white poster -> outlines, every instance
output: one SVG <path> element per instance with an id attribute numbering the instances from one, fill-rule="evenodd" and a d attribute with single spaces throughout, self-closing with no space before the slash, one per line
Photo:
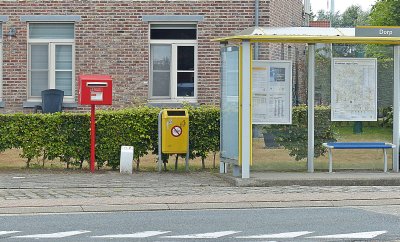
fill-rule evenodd
<path id="1" fill-rule="evenodd" d="M 377 121 L 377 58 L 333 58 L 332 64 L 331 101 L 331 121 Z"/>
<path id="2" fill-rule="evenodd" d="M 292 61 L 272 61 L 254 60 L 252 68 L 253 94 L 253 124 L 291 124 L 292 120 Z"/>

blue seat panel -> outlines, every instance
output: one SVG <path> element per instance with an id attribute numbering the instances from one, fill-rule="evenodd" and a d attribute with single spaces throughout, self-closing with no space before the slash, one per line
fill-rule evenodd
<path id="1" fill-rule="evenodd" d="M 335 149 L 389 149 L 393 148 L 391 144 L 387 144 L 382 142 L 331 142 L 326 144 L 329 146 L 331 146 Z"/>

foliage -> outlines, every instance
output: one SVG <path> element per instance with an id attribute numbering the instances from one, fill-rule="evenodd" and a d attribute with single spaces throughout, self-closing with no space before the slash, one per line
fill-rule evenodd
<path id="1" fill-rule="evenodd" d="M 393 125 L 393 109 L 391 105 L 390 107 L 388 107 L 382 110 L 383 122 L 384 125 L 389 126 L 389 127 Z"/>
<path id="2" fill-rule="evenodd" d="M 353 5 L 349 7 L 342 13 L 340 26 L 336 26 L 339 27 L 353 27 L 365 25 L 367 25 L 369 12 L 367 10 L 366 12 L 362 10 L 361 6 L 357 5 Z"/>
<path id="3" fill-rule="evenodd" d="M 322 10 L 318 11 L 317 16 L 316 15 L 317 20 L 330 20 L 331 22 L 331 26 L 334 27 L 352 27 L 366 25 L 368 22 L 368 18 L 369 12 L 367 11 L 363 11 L 360 5 L 352 5 L 346 9 L 342 14 L 340 12 L 336 12 L 331 15 L 330 11 L 326 12 Z"/>
<path id="4" fill-rule="evenodd" d="M 400 11 L 400 1 L 396 0 L 377 0 L 375 4 L 372 8 L 369 18 L 369 21 L 371 25 L 376 26 L 396 26 L 400 25 L 400 15 L 398 14 Z"/>
<path id="5" fill-rule="evenodd" d="M 60 160 L 66 162 L 68 167 L 70 163 L 77 164 L 82 168 L 83 162 L 90 159 L 90 118 L 89 114 L 81 114 L 63 113 L 58 115 L 59 120 L 60 118 L 59 131 L 58 129 L 59 136 L 63 137 L 63 146 L 61 146 L 61 151 L 59 154 Z"/>
<path id="6" fill-rule="evenodd" d="M 157 129 L 157 121 L 158 109 L 146 107 L 141 107 L 137 108 L 115 111 L 100 111 L 96 120 L 97 143 L 96 150 L 96 159 L 99 166 L 102 166 L 105 162 L 114 169 L 118 168 L 120 156 L 120 147 L 124 145 L 134 146 L 134 158 L 138 159 L 148 153 L 152 143 L 152 140 L 157 140 L 157 135 L 154 135 L 153 131 Z"/>
<path id="7" fill-rule="evenodd" d="M 324 46 L 326 47 L 316 49 L 315 58 L 316 67 L 315 70 L 315 93 L 316 99 L 319 105 L 329 105 L 330 101 L 331 89 L 331 48 Z"/>
<path id="8" fill-rule="evenodd" d="M 27 159 L 27 167 L 33 159 L 52 160 L 58 158 L 67 164 L 79 164 L 82 168 L 82 162 L 90 160 L 90 114 L 66 113 L 56 113 L 54 114 L 0 114 L 0 152 L 12 148 L 19 148 L 23 150 L 21 156 Z M 115 169 L 119 166 L 120 150 L 121 145 L 134 146 L 134 158 L 139 165 L 139 159 L 150 151 L 157 151 L 158 137 L 158 118 L 159 108 L 139 107 L 115 111 L 97 111 L 96 116 L 96 161 L 99 168 L 106 165 Z M 189 106 L 190 146 L 190 158 L 198 157 L 205 159 L 210 152 L 219 151 L 219 109 L 211 106 L 202 106 L 195 108 Z"/>
<path id="9" fill-rule="evenodd" d="M 320 21 L 322 20 L 326 20 L 331 21 L 331 25 L 332 27 L 336 26 L 340 26 L 341 17 L 340 12 L 336 12 L 331 15 L 332 14 L 328 11 L 320 10 L 317 12 L 316 19 L 316 20 Z"/>
<path id="10" fill-rule="evenodd" d="M 307 145 L 308 135 L 307 125 L 308 121 L 307 110 L 307 106 L 301 105 L 302 106 L 293 107 L 292 125 L 272 125 L 265 128 L 265 132 L 272 132 L 276 135 L 275 141 L 281 146 L 290 151 L 289 155 L 295 157 L 296 160 L 300 160 L 307 157 L 308 149 Z M 336 141 L 334 132 L 333 131 L 333 126 L 330 120 L 330 108 L 325 106 L 319 106 L 315 108 L 315 115 L 314 148 L 315 152 L 313 156 L 318 157 L 322 155 L 326 152 L 322 145 L 323 142 Z"/>
<path id="11" fill-rule="evenodd" d="M 190 144 L 192 157 L 201 157 L 202 161 L 202 166 L 204 170 L 205 166 L 204 161 L 210 152 L 214 152 L 219 150 L 220 138 L 219 134 L 220 120 L 220 115 L 219 108 L 211 106 L 202 106 L 200 109 L 187 106 L 189 112 L 190 124 L 189 134 L 190 140 Z"/>

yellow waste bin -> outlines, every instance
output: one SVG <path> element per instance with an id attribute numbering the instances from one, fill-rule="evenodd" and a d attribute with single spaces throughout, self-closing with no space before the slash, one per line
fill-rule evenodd
<path id="1" fill-rule="evenodd" d="M 162 148 L 162 153 L 169 154 L 183 154 L 188 152 L 189 142 L 189 120 L 188 111 L 184 109 L 166 109 L 162 111 L 162 128 L 162 140 L 161 144 Z"/>

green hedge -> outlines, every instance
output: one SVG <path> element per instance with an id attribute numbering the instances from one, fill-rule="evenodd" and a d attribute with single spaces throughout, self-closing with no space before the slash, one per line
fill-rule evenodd
<path id="1" fill-rule="evenodd" d="M 90 114 L 57 113 L 55 114 L 0 114 L 0 152 L 12 148 L 19 148 L 23 150 L 21 156 L 27 159 L 27 166 L 34 159 L 52 160 L 58 158 L 68 165 L 72 163 L 82 166 L 82 162 L 90 160 Z M 158 153 L 158 127 L 157 123 L 159 108 L 140 107 L 115 111 L 97 111 L 96 116 L 96 159 L 98 167 L 109 166 L 114 169 L 118 167 L 120 156 L 120 146 L 125 145 L 134 146 L 134 158 L 139 169 L 140 158 L 149 152 Z M 189 112 L 190 140 L 190 159 L 201 157 L 204 169 L 204 159 L 211 153 L 219 151 L 220 137 L 219 125 L 220 119 L 220 113 L 219 108 L 211 106 L 187 107 Z M 266 129 L 277 134 L 276 142 L 290 151 L 290 155 L 298 160 L 307 157 L 307 110 L 306 106 L 293 107 L 293 125 L 271 125 Z M 325 152 L 321 144 L 330 140 L 334 140 L 330 119 L 330 109 L 325 107 L 317 107 L 315 111 L 315 155 L 319 156 Z"/>
<path id="2" fill-rule="evenodd" d="M 265 127 L 265 131 L 274 133 L 275 137 L 275 142 L 289 151 L 289 155 L 295 157 L 296 160 L 300 160 L 307 157 L 308 148 L 307 144 L 308 138 L 308 121 L 307 106 L 303 105 L 299 106 L 293 107 L 292 118 L 292 125 L 272 125 Z M 324 154 L 326 150 L 322 145 L 323 142 L 336 141 L 334 132 L 333 131 L 333 124 L 330 120 L 330 108 L 325 106 L 317 106 L 315 109 L 314 119 L 315 117 L 314 143 L 315 157 L 318 157 Z"/>
<path id="3" fill-rule="evenodd" d="M 23 150 L 21 156 L 27 159 L 27 167 L 32 159 L 41 158 L 51 160 L 58 158 L 69 165 L 71 163 L 78 163 L 81 167 L 83 162 L 90 160 L 90 114 L 57 113 L 55 114 L 0 114 L 0 152 L 12 148 L 19 148 Z M 137 108 L 114 111 L 97 111 L 96 116 L 96 161 L 99 168 L 106 165 L 114 169 L 118 167 L 119 163 L 121 145 L 129 145 L 134 146 L 135 161 L 139 164 L 140 158 L 151 152 L 158 153 L 158 130 L 157 120 L 160 108 L 140 107 Z M 197 108 L 189 107 L 190 127 L 190 158 L 200 157 L 204 159 L 211 152 L 219 151 L 219 109 L 215 107 L 203 106 Z"/>

